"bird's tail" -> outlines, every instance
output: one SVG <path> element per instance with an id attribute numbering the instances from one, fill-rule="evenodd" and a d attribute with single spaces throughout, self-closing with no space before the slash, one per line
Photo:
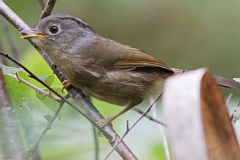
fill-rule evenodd
<path id="1" fill-rule="evenodd" d="M 218 76 L 213 75 L 213 77 L 218 84 L 220 86 L 228 88 L 240 89 L 240 83 L 239 83 L 235 81 L 231 80 Z M 172 68 L 172 70 L 173 70 L 175 74 L 180 74 L 186 72 L 190 72 L 192 71 L 187 70 Z"/>

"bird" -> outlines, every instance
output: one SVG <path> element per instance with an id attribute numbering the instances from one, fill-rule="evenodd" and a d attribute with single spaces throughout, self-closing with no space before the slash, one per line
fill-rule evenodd
<path id="1" fill-rule="evenodd" d="M 169 67 L 163 62 L 142 50 L 126 45 L 122 44 L 110 39 L 103 37 L 95 32 L 87 23 L 76 17 L 65 14 L 54 14 L 40 20 L 36 28 L 29 31 L 22 31 L 23 36 L 20 38 L 30 39 L 34 40 L 42 50 L 46 53 L 62 72 L 68 80 L 63 83 L 67 86 L 71 85 L 81 90 L 86 94 L 102 101 L 121 106 L 126 106 L 120 112 L 106 119 L 102 119 L 97 122 L 99 126 L 103 127 L 109 124 L 118 117 L 142 102 L 157 94 L 162 90 L 165 80 L 172 75 L 181 73 L 184 71 Z M 240 88 L 240 83 L 235 82 L 224 78 L 215 76 L 215 78 L 219 84 L 219 85 L 232 88 Z"/>

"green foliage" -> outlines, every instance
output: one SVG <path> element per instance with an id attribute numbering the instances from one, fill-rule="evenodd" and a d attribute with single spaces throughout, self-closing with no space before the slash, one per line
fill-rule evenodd
<path id="1" fill-rule="evenodd" d="M 10 95 L 11 95 L 11 99 L 14 106 L 21 105 L 25 103 L 26 103 L 26 99 L 30 97 L 30 88 L 24 84 L 19 82 L 19 81 L 9 76 L 5 76 L 6 81 Z M 29 82 L 30 80 L 26 72 L 22 71 L 19 71 L 14 74 L 18 74 L 19 77 Z"/>
<path id="2" fill-rule="evenodd" d="M 30 88 L 24 84 L 19 82 L 19 81 L 7 75 L 10 74 L 16 74 L 23 79 L 29 82 L 30 82 L 30 79 L 24 70 L 20 68 L 9 67 L 2 65 L 3 72 L 5 76 L 5 80 L 8 87 L 8 90 L 10 95 L 11 101 L 15 109 L 18 120 L 22 123 L 27 126 L 33 126 L 34 123 L 33 122 L 31 111 L 27 106 L 26 104 L 26 100 L 30 97 Z"/>
<path id="3" fill-rule="evenodd" d="M 47 85 L 51 86 L 55 79 L 54 75 L 52 75 L 54 74 L 50 75 L 39 77 L 38 78 L 46 83 Z"/>
<path id="4" fill-rule="evenodd" d="M 7 84 L 12 103 L 15 109 L 18 120 L 23 124 L 27 126 L 33 126 L 34 124 L 32 116 L 32 113 L 30 109 L 27 105 L 27 101 L 33 94 L 31 94 L 31 88 L 25 84 L 8 75 L 11 74 L 16 75 L 20 78 L 30 83 L 31 83 L 31 80 L 28 76 L 27 72 L 25 72 L 22 68 L 8 67 L 9 66 L 2 65 L 3 72 L 5 76 L 6 84 Z M 53 100 L 47 96 L 35 91 L 36 92 L 35 96 L 46 106 L 52 111 L 55 112 L 59 104 L 59 103 Z M 52 74 L 45 76 L 39 77 L 40 79 L 50 86 L 52 85 L 56 77 Z M 51 87 L 55 90 L 63 95 L 63 94 L 60 87 Z M 48 92 L 48 89 L 44 88 L 39 88 L 44 91 Z M 60 115 L 59 113 L 59 119 L 60 117 L 61 113 Z M 50 91 L 49 94 L 51 94 Z"/>
<path id="5" fill-rule="evenodd" d="M 21 68 L 9 67 L 4 65 L 0 66 L 2 67 L 3 71 L 4 74 L 11 73 L 16 73 L 20 71 L 25 71 Z"/>
<path id="6" fill-rule="evenodd" d="M 41 102 L 51 110 L 54 112 L 55 112 L 59 104 L 58 102 L 54 101 L 50 98 L 47 96 L 40 93 L 36 91 L 36 97 L 38 97 Z M 47 85 L 51 86 L 53 83 L 55 79 L 55 77 L 52 73 L 52 75 L 50 75 L 39 77 L 38 78 L 45 82 Z M 62 88 L 60 87 L 56 87 L 52 86 L 52 90 L 53 89 L 62 95 L 64 95 L 62 91 Z M 49 92 L 49 94 L 51 94 L 47 88 L 42 88 L 43 91 Z"/>

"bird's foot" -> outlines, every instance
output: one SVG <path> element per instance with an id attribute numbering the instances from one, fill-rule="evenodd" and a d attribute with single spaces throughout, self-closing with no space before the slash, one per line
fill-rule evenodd
<path id="1" fill-rule="evenodd" d="M 66 89 L 72 86 L 69 80 L 65 80 L 61 83 L 63 84 L 62 92 Z"/>
<path id="2" fill-rule="evenodd" d="M 112 122 L 111 124 L 112 120 L 110 116 L 109 118 L 105 119 L 101 119 L 95 123 L 97 124 L 97 125 L 102 128 L 108 125 L 111 125 L 109 126 L 113 127 Z M 100 138 L 102 135 L 101 131 L 98 129 L 97 133 Z"/>
<path id="3" fill-rule="evenodd" d="M 112 127 L 113 126 L 111 122 L 112 122 L 112 118 L 110 117 L 106 119 L 101 119 L 95 123 L 102 128 L 108 125 L 110 125 Z"/>

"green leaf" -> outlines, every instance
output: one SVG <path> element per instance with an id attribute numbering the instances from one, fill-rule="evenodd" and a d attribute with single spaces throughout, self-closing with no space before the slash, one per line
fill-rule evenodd
<path id="1" fill-rule="evenodd" d="M 5 79 L 13 106 L 14 107 L 17 118 L 22 124 L 28 126 L 32 126 L 34 125 L 31 111 L 26 105 L 26 101 L 30 96 L 30 94 L 31 88 L 22 83 L 15 79 L 7 75 L 8 74 L 18 74 L 19 77 L 29 82 L 30 82 L 30 78 L 29 78 L 27 73 L 21 68 L 18 68 L 10 67 L 2 65 L 3 70 L 5 75 Z"/>
<path id="2" fill-rule="evenodd" d="M 29 82 L 30 82 L 30 79 L 27 73 L 28 72 L 23 71 L 19 71 L 18 73 L 17 71 L 18 76 L 23 79 Z M 28 88 L 29 88 L 29 87 L 28 86 Z"/>
<path id="3" fill-rule="evenodd" d="M 10 73 L 16 73 L 20 71 L 25 71 L 21 68 L 10 67 L 3 65 L 1 65 L 1 66 L 3 70 L 4 75 L 5 74 Z"/>
<path id="4" fill-rule="evenodd" d="M 6 83 L 8 87 L 9 92 L 11 99 L 11 100 L 14 106 L 20 105 L 26 102 L 26 99 L 30 97 L 30 94 L 31 88 L 22 83 L 15 79 L 6 75 L 5 77 Z M 30 80 L 27 74 L 23 71 L 19 71 L 18 74 L 21 78 L 27 81 L 31 81 Z"/>
<path id="5" fill-rule="evenodd" d="M 39 77 L 38 78 L 45 82 L 47 85 L 51 86 L 54 81 L 55 78 L 53 74 L 51 74 L 51 75 Z"/>

